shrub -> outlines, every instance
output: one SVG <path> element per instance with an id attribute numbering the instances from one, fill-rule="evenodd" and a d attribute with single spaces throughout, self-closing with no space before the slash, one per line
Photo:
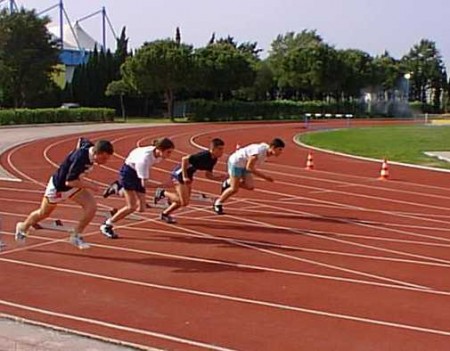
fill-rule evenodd
<path id="1" fill-rule="evenodd" d="M 115 112 L 113 109 L 103 108 L 76 108 L 72 109 L 54 108 L 54 109 L 47 108 L 43 109 L 12 109 L 0 110 L 0 125 L 36 124 L 51 123 L 91 122 L 110 122 L 114 121 Z"/>

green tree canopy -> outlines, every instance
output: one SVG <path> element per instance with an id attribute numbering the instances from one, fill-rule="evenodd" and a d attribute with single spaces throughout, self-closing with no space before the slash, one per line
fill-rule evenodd
<path id="1" fill-rule="evenodd" d="M 413 46 L 409 53 L 402 58 L 402 62 L 405 72 L 411 74 L 410 97 L 424 103 L 427 101 L 427 94 L 432 94 L 432 99 L 436 107 L 439 107 L 440 103 L 441 92 L 447 85 L 447 76 L 444 64 L 440 53 L 436 46 L 435 42 L 423 38 L 419 43 Z"/>
<path id="2" fill-rule="evenodd" d="M 23 9 L 16 12 L 10 13 L 6 10 L 0 11 L 0 83 L 5 99 L 9 98 L 14 107 L 32 106 L 36 99 L 52 85 L 51 77 L 59 60 L 58 56 L 59 52 L 56 43 L 51 37 L 46 27 L 49 22 L 49 17 L 39 18 L 34 10 L 30 11 Z"/>
<path id="3" fill-rule="evenodd" d="M 339 89 L 340 80 L 336 78 L 341 72 L 341 63 L 335 49 L 331 46 L 323 42 L 322 38 L 314 31 L 307 31 L 305 30 L 298 34 L 291 32 L 283 36 L 279 35 L 272 45 L 268 60 L 273 70 L 278 87 L 284 91 L 293 89 L 298 97 L 310 99 L 320 98 L 327 94 L 331 94 Z"/>
<path id="4" fill-rule="evenodd" d="M 253 84 L 255 77 L 255 71 L 252 60 L 250 58 L 248 52 L 242 51 L 233 44 L 225 41 L 218 41 L 220 42 L 210 44 L 203 48 L 200 48 L 195 51 L 195 55 L 197 71 L 197 77 L 196 81 L 201 89 L 213 91 L 216 97 L 222 97 L 227 94 L 230 95 L 231 91 L 250 86 Z"/>
<path id="5" fill-rule="evenodd" d="M 192 79 L 193 65 L 192 46 L 182 44 L 170 39 L 165 40 L 159 40 L 144 44 L 133 56 L 128 58 L 122 67 L 122 76 L 124 81 L 128 86 L 142 94 L 150 94 L 156 92 L 163 92 L 167 103 L 169 117 L 173 117 L 173 105 L 176 91 L 189 87 Z"/>

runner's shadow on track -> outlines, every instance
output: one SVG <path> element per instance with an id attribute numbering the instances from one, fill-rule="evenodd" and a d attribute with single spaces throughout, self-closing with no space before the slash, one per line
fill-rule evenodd
<path id="1" fill-rule="evenodd" d="M 238 262 L 220 260 L 216 260 L 217 263 L 191 261 L 182 259 L 162 258 L 127 258 L 104 256 L 99 256 L 90 254 L 70 252 L 41 250 L 37 249 L 28 250 L 35 253 L 52 254 L 62 256 L 86 258 L 98 261 L 120 263 L 125 263 L 138 264 L 147 266 L 164 267 L 174 268 L 173 273 L 205 273 L 228 272 L 251 273 L 262 273 L 266 271 L 262 269 L 255 269 L 239 267 L 237 266 Z M 125 270 L 122 266 L 121 271 Z"/>
<path id="2" fill-rule="evenodd" d="M 292 235 L 307 235 L 311 233 L 308 229 L 294 228 L 272 228 L 267 226 L 263 226 L 242 224 L 232 224 L 214 223 L 214 229 L 230 230 L 244 232 L 252 234 L 268 234 L 279 235 L 283 234 Z M 190 224 L 189 227 L 198 227 L 202 228 L 207 227 L 211 227 L 206 224 L 197 223 L 199 224 Z M 323 236 L 335 237 L 336 235 L 332 233 L 322 233 Z M 319 234 L 313 233 L 317 235 Z"/>
<path id="3" fill-rule="evenodd" d="M 275 214 L 253 213 L 249 214 L 246 218 L 256 217 L 263 218 L 273 218 L 286 219 L 307 220 L 316 222 L 335 223 L 339 223 L 346 224 L 363 222 L 359 218 L 351 217 L 331 217 L 333 216 L 321 217 L 304 215 L 292 214 Z"/>
<path id="4" fill-rule="evenodd" d="M 281 228 L 269 228 L 271 227 L 261 225 L 261 226 L 251 224 L 251 225 L 244 223 L 240 224 L 236 224 L 214 223 L 214 229 L 226 230 L 230 230 L 250 233 L 273 234 L 292 234 L 292 232 L 287 229 Z M 207 223 L 201 224 L 203 223 L 196 223 L 185 226 L 191 229 L 196 228 L 200 228 L 202 229 L 207 228 L 211 228 L 211 225 Z"/>
<path id="5" fill-rule="evenodd" d="M 172 241 L 178 243 L 192 244 L 213 245 L 219 248 L 232 248 L 249 246 L 262 249 L 282 251 L 289 252 L 303 252 L 302 248 L 296 248 L 280 247 L 280 243 L 274 243 L 269 241 L 245 242 L 249 238 L 227 238 L 217 237 L 218 239 L 205 238 L 195 237 L 176 237 L 161 235 L 157 235 L 156 238 L 160 237 L 161 241 L 165 242 Z"/>

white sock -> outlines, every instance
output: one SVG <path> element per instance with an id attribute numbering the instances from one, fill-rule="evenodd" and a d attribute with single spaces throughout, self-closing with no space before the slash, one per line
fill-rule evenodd
<path id="1" fill-rule="evenodd" d="M 105 224 L 109 226 L 113 226 L 113 224 L 110 218 L 108 218 L 105 222 Z"/>
<path id="2" fill-rule="evenodd" d="M 216 206 L 222 205 L 222 203 L 218 200 L 216 200 L 214 204 Z"/>

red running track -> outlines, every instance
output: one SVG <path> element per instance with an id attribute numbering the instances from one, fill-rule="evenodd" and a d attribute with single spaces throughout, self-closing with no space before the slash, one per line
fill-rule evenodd
<path id="1" fill-rule="evenodd" d="M 17 147 L 3 154 L 0 162 L 11 173 L 25 181 L 19 183 L 0 181 L 0 196 L 3 239 L 8 246 L 0 255 L 0 312 L 137 345 L 170 350 L 448 350 L 450 343 L 450 203 L 449 174 L 397 166 L 390 166 L 392 181 L 377 181 L 380 164 L 314 152 L 315 171 L 305 171 L 307 151 L 292 143 L 294 135 L 305 130 L 293 124 L 260 124 L 186 125 L 87 133 L 91 139 L 106 138 L 113 141 L 117 154 L 108 165 L 91 172 L 92 179 L 104 185 L 114 180 L 124 157 L 134 146 L 149 143 L 154 137 L 171 136 L 178 147 L 172 159 L 159 164 L 152 172 L 152 178 L 163 181 L 182 155 L 196 151 L 214 136 L 226 140 L 228 153 L 236 145 L 282 137 L 288 144 L 284 154 L 276 160 L 271 160 L 262 167 L 276 179 L 275 183 L 258 182 L 255 192 L 242 191 L 224 207 L 228 215 L 216 216 L 207 204 L 195 203 L 177 213 L 178 225 L 169 225 L 158 221 L 158 210 L 152 209 L 135 220 L 125 220 L 119 228 L 120 240 L 108 240 L 99 233 L 100 215 L 89 227 L 85 236 L 94 247 L 82 252 L 66 243 L 66 233 L 39 230 L 22 246 L 17 246 L 13 239 L 14 225 L 39 204 L 45 183 L 55 166 L 74 145 L 78 135 L 40 140 Z M 57 209 L 54 216 L 69 224 L 77 218 L 79 209 L 69 202 Z M 221 187 L 198 174 L 194 188 L 214 197 Z M 120 206 L 123 200 L 96 196 L 101 209 Z M 217 166 L 218 171 L 225 171 L 225 156 Z"/>

